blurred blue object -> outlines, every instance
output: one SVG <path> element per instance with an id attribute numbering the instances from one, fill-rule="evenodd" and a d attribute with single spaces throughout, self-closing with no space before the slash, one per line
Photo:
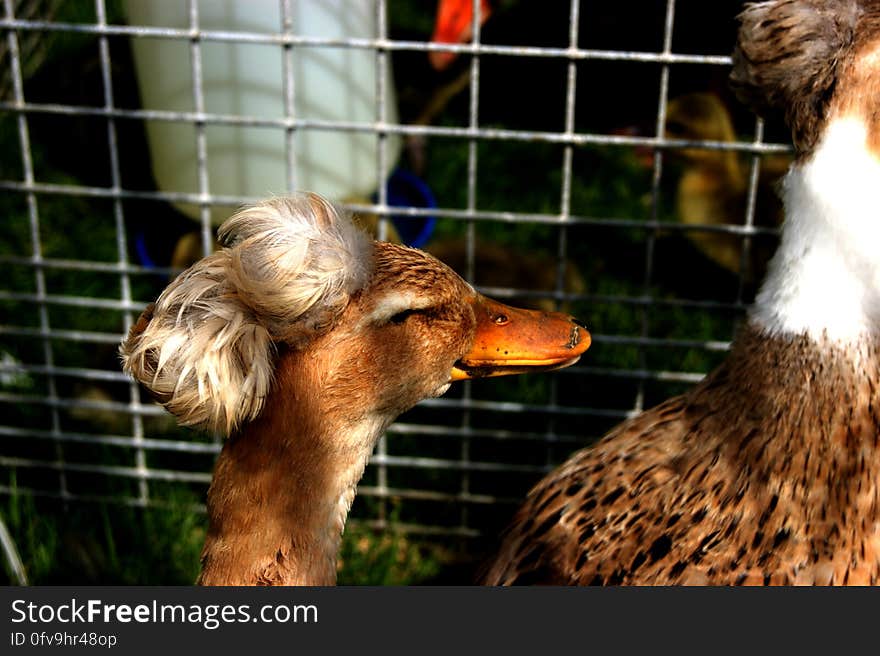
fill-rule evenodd
<path id="1" fill-rule="evenodd" d="M 149 268 L 156 268 L 156 263 L 150 256 L 146 241 L 146 236 L 143 230 L 138 231 L 135 238 L 135 247 L 139 262 L 143 266 Z"/>
<path id="2" fill-rule="evenodd" d="M 433 209 L 437 208 L 437 202 L 432 192 L 426 183 L 416 175 L 398 167 L 387 180 L 387 203 L 393 207 L 409 207 Z M 437 219 L 434 215 L 425 216 L 391 215 L 391 220 L 403 243 L 416 248 L 421 248 L 429 241 L 434 231 Z M 377 200 L 374 193 L 373 202 Z"/>

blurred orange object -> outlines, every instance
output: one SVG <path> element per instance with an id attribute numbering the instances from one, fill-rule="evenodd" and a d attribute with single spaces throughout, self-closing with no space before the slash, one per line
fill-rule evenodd
<path id="1" fill-rule="evenodd" d="M 431 41 L 437 43 L 465 43 L 470 41 L 472 37 L 472 29 L 474 0 L 439 0 L 434 32 Z M 428 53 L 430 64 L 436 71 L 443 71 L 456 59 L 457 53 L 452 52 L 432 51 Z M 480 0 L 480 25 L 484 24 L 492 11 L 488 0 Z"/>

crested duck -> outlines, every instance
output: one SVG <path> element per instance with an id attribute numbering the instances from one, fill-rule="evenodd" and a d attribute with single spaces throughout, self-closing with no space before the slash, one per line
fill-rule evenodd
<path id="1" fill-rule="evenodd" d="M 796 158 L 783 184 L 785 215 L 781 242 L 753 308 L 724 363 L 690 391 L 622 423 L 591 448 L 580 451 L 533 488 L 503 538 L 498 554 L 484 568 L 485 584 L 877 584 L 880 576 L 880 271 L 877 190 L 880 185 L 880 3 L 876 0 L 778 0 L 749 4 L 742 12 L 731 80 L 739 98 L 761 114 L 782 109 L 792 132 Z"/>
<path id="2" fill-rule="evenodd" d="M 124 369 L 143 385 L 183 424 L 220 431 L 228 436 L 217 460 L 207 499 L 209 522 L 199 583 L 210 585 L 327 585 L 335 583 L 337 552 L 343 527 L 360 478 L 378 437 L 397 416 L 424 398 L 442 395 L 455 380 L 559 368 L 574 363 L 589 345 L 589 334 L 568 315 L 515 309 L 483 297 L 443 264 L 423 251 L 370 239 L 333 205 L 318 196 L 306 194 L 268 201 L 242 210 L 221 226 L 220 235 L 226 246 L 181 273 L 143 313 L 120 347 Z"/>
<path id="3" fill-rule="evenodd" d="M 681 163 L 681 173 L 677 181 L 675 201 L 677 220 L 689 225 L 706 226 L 725 224 L 741 225 L 746 215 L 749 181 L 750 157 L 731 150 L 713 150 L 702 148 L 685 148 L 668 151 L 670 159 Z M 729 110 L 715 93 L 697 92 L 674 97 L 668 104 L 665 132 L 667 138 L 697 141 L 735 142 L 737 138 Z M 755 225 L 764 228 L 777 228 L 782 218 L 781 206 L 775 193 L 775 184 L 788 168 L 792 159 L 786 154 L 762 157 L 759 175 Z M 743 238 L 737 235 L 703 230 L 689 230 L 684 234 L 702 253 L 720 267 L 735 274 L 741 273 Z M 762 278 L 776 241 L 762 236 L 754 242 L 744 275 L 750 280 Z"/>

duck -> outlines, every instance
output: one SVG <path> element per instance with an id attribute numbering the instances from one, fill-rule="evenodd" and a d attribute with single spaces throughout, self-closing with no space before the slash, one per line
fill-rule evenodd
<path id="1" fill-rule="evenodd" d="M 531 488 L 478 578 L 487 585 L 866 585 L 880 582 L 880 267 L 876 193 L 880 183 L 880 3 L 875 0 L 776 0 L 748 4 L 740 14 L 730 82 L 738 98 L 761 116 L 784 113 L 796 155 L 781 187 L 785 213 L 779 249 L 725 360 L 691 390 L 624 421 L 591 446 L 577 452 Z"/>
<path id="2" fill-rule="evenodd" d="M 745 222 L 748 200 L 751 157 L 732 150 L 712 150 L 701 147 L 669 150 L 669 158 L 681 168 L 675 190 L 675 210 L 677 221 L 694 226 L 741 225 Z M 735 143 L 737 138 L 730 112 L 718 94 L 710 92 L 693 92 L 676 96 L 668 102 L 665 136 L 670 139 Z M 777 244 L 771 233 L 753 237 L 750 258 L 743 262 L 743 237 L 735 234 L 696 229 L 683 233 L 705 257 L 722 269 L 750 281 L 762 279 L 768 262 Z M 782 219 L 782 208 L 774 186 L 788 169 L 792 158 L 786 153 L 762 156 L 759 172 L 754 226 L 777 231 Z"/>
<path id="3" fill-rule="evenodd" d="M 340 208 L 320 196 L 303 192 L 244 207 L 219 228 L 223 248 L 200 260 L 173 280 L 143 313 L 120 345 L 122 367 L 182 424 L 225 434 L 207 495 L 208 524 L 198 583 L 204 585 L 334 585 L 337 555 L 346 518 L 358 484 L 377 439 L 398 415 L 423 399 L 442 395 L 454 381 L 562 368 L 575 363 L 590 344 L 589 332 L 569 315 L 515 309 L 482 296 L 446 266 L 421 250 L 370 239 Z"/>

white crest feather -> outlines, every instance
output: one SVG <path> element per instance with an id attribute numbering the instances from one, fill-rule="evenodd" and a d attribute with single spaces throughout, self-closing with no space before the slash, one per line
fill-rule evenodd
<path id="1" fill-rule="evenodd" d="M 365 285 L 371 269 L 370 240 L 330 203 L 312 193 L 282 198 L 275 198 L 240 211 L 221 226 L 220 235 L 228 247 L 201 260 L 179 276 L 163 291 L 156 303 L 121 345 L 124 369 L 146 386 L 181 423 L 228 431 L 258 416 L 272 384 L 275 340 L 299 347 L 316 335 L 330 328 L 347 304 L 351 294 Z"/>

